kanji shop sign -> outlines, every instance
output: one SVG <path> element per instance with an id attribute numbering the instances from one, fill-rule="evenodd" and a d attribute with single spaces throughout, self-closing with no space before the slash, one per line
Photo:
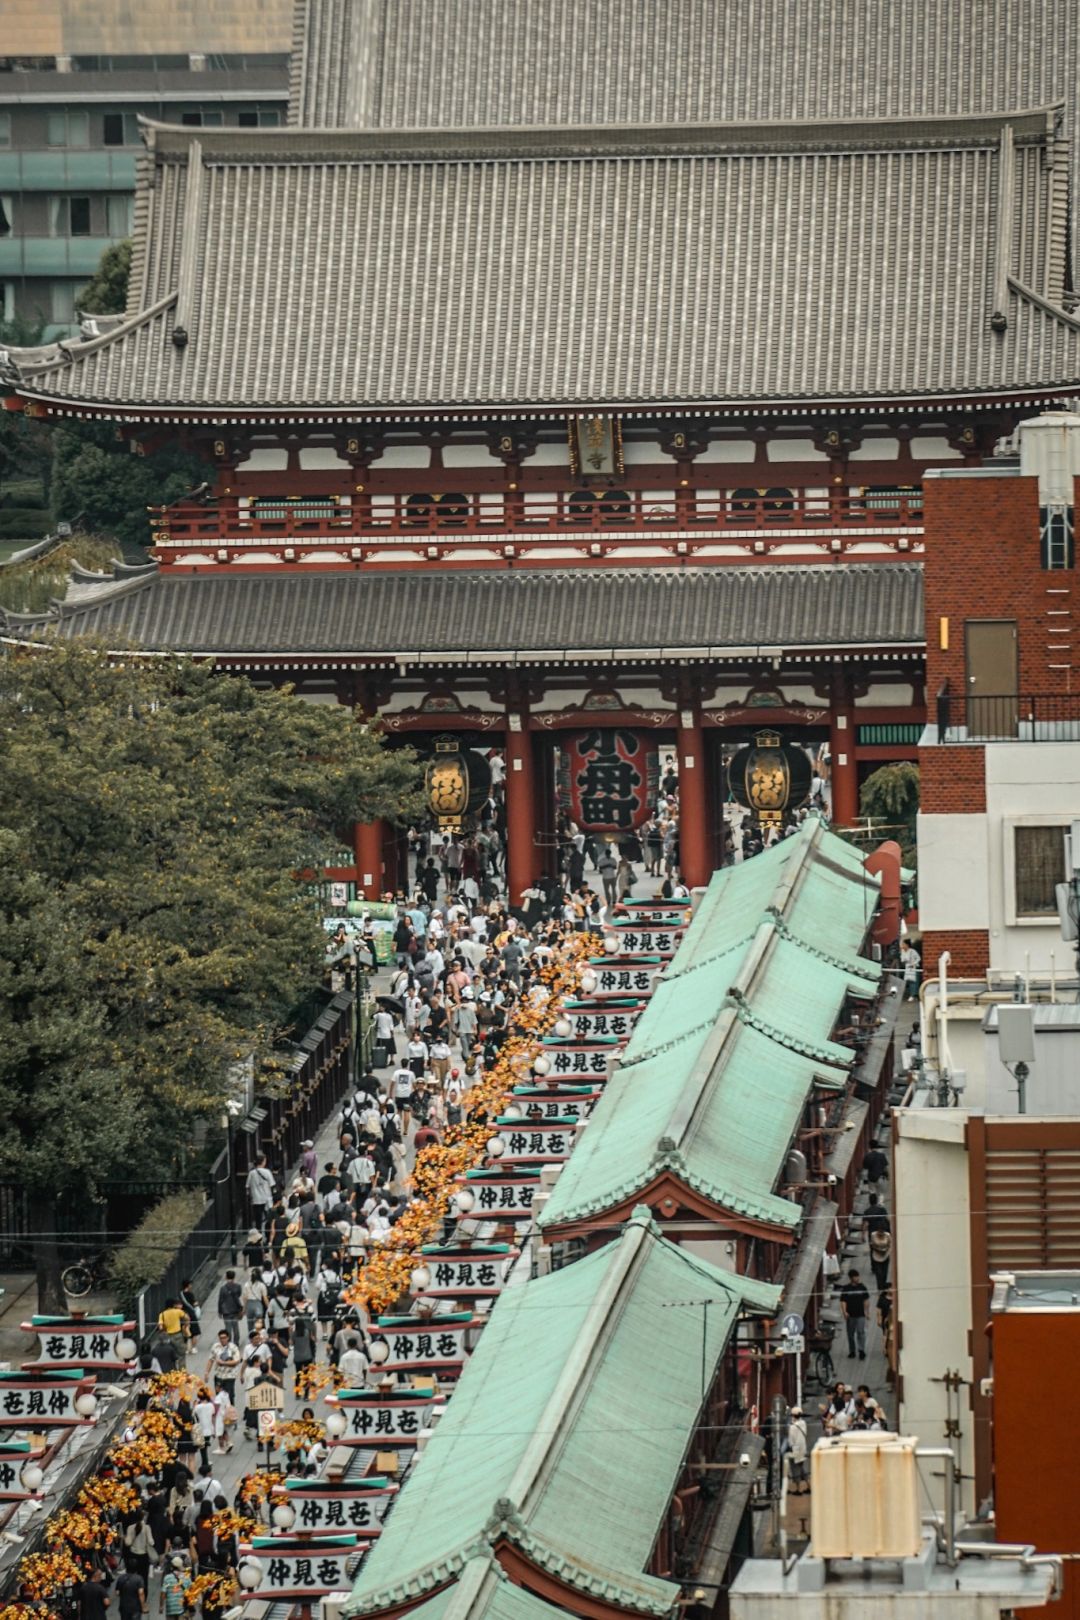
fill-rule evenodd
<path id="1" fill-rule="evenodd" d="M 550 1065 L 549 1073 L 570 1080 L 580 1077 L 600 1083 L 607 1079 L 608 1064 L 611 1058 L 617 1055 L 621 1043 L 613 1039 L 608 1045 L 576 1044 L 569 1041 L 545 1043 L 543 1052 Z"/>
<path id="2" fill-rule="evenodd" d="M 469 1313 L 454 1313 L 439 1317 L 404 1317 L 380 1318 L 370 1331 L 374 1341 L 381 1339 L 387 1344 L 389 1355 L 379 1366 L 379 1372 L 460 1371 L 468 1354 L 466 1335 L 472 1329 L 482 1326 L 484 1320 Z"/>
<path id="3" fill-rule="evenodd" d="M 35 1429 L 79 1424 L 88 1421 L 77 1410 L 76 1403 L 81 1395 L 93 1393 L 94 1379 L 75 1371 L 64 1373 L 0 1372 L 0 1427 Z"/>
<path id="4" fill-rule="evenodd" d="M 621 1041 L 628 1037 L 637 1019 L 647 1004 L 644 999 L 637 998 L 607 1005 L 599 1005 L 584 1001 L 573 1001 L 565 1005 L 563 1014 L 573 1027 L 574 1037 L 582 1042 L 598 1038 L 614 1037 Z"/>
<path id="5" fill-rule="evenodd" d="M 599 997 L 612 996 L 624 996 L 631 993 L 649 995 L 653 992 L 655 978 L 663 965 L 661 959 L 655 956 L 643 956 L 634 958 L 624 958 L 617 962 L 598 958 L 592 965 L 597 979 L 595 995 Z"/>
<path id="6" fill-rule="evenodd" d="M 134 1352 L 134 1345 L 129 1356 L 118 1354 L 119 1341 L 128 1339 L 135 1333 L 135 1323 L 120 1315 L 67 1317 L 35 1316 L 19 1325 L 23 1331 L 38 1336 L 39 1358 L 21 1364 L 28 1369 L 92 1368 L 106 1371 L 126 1368 Z"/>
<path id="7" fill-rule="evenodd" d="M 358 1538 L 353 1534 L 310 1539 L 302 1544 L 286 1536 L 258 1538 L 241 1546 L 241 1579 L 246 1588 L 244 1597 L 252 1599 L 312 1598 L 336 1591 L 347 1591 L 352 1585 L 346 1567 L 359 1549 Z M 244 1580 L 245 1566 L 258 1568 L 258 1577 L 253 1587 Z"/>
<path id="8" fill-rule="evenodd" d="M 455 1298 L 460 1297 L 495 1297 L 501 1292 L 507 1266 L 520 1252 L 506 1244 L 462 1249 L 426 1245 L 421 1252 L 420 1263 L 429 1273 L 429 1283 L 419 1291 L 425 1296 Z"/>
<path id="9" fill-rule="evenodd" d="M 474 1204 L 469 1213 L 470 1220 L 485 1219 L 523 1221 L 530 1219 L 534 1197 L 539 1189 L 539 1170 L 502 1174 L 494 1170 L 467 1174 L 464 1185 L 474 1194 Z"/>
<path id="10" fill-rule="evenodd" d="M 623 922 L 628 922 L 674 928 L 681 928 L 690 922 L 693 911 L 685 900 L 668 902 L 652 899 L 641 900 L 627 899 L 616 906 L 612 921 L 617 925 Z"/>
<path id="11" fill-rule="evenodd" d="M 21 1473 L 24 1466 L 30 1459 L 31 1447 L 29 1441 L 0 1441 L 0 1501 L 19 1501 L 28 1499 L 33 1493 L 24 1488 L 21 1483 Z"/>
<path id="12" fill-rule="evenodd" d="M 578 1121 L 586 1119 L 602 1093 L 600 1089 L 585 1086 L 561 1085 L 551 1087 L 515 1087 L 512 1098 L 524 1111 L 526 1121 L 541 1120 L 549 1121 L 562 1118 Z"/>
<path id="13" fill-rule="evenodd" d="M 295 1520 L 291 1533 L 295 1535 L 327 1531 L 348 1531 L 367 1538 L 378 1535 L 387 1512 L 399 1487 L 380 1477 L 366 1477 L 361 1485 L 342 1482 L 336 1485 L 328 1481 L 286 1480 L 285 1487 L 289 1502 L 295 1510 Z"/>
<path id="14" fill-rule="evenodd" d="M 558 1162 L 568 1158 L 573 1147 L 578 1126 L 576 1121 L 566 1117 L 551 1121 L 508 1120 L 502 1117 L 496 1121 L 496 1131 L 505 1145 L 505 1162 L 536 1163 Z"/>
<path id="15" fill-rule="evenodd" d="M 610 926 L 619 941 L 619 955 L 653 955 L 669 958 L 674 955 L 682 936 L 682 927 L 674 928 L 660 924 L 649 926 L 639 925 L 636 921 L 632 924 L 616 923 Z"/>
<path id="16" fill-rule="evenodd" d="M 394 1446 L 415 1445 L 435 1402 L 435 1392 L 422 1391 L 414 1394 L 402 1388 L 387 1393 L 343 1390 L 335 1397 L 328 1397 L 328 1404 L 339 1408 L 348 1419 L 348 1428 L 345 1435 L 335 1440 L 336 1444 L 372 1446 L 393 1442 Z"/>
<path id="17" fill-rule="evenodd" d="M 571 734 L 560 740 L 562 797 L 568 804 L 571 817 L 583 832 L 618 834 L 626 833 L 643 824 L 656 800 L 659 779 L 657 746 L 651 733 L 640 733 L 617 727 L 598 727 L 587 732 Z"/>

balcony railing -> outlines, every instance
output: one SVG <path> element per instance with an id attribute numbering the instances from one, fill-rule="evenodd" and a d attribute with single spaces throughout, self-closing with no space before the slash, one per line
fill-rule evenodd
<path id="1" fill-rule="evenodd" d="M 974 743 L 996 741 L 1042 742 L 1080 741 L 1080 693 L 1054 693 L 983 695 L 953 694 L 946 683 L 937 695 L 937 734 L 940 743 Z"/>
<path id="2" fill-rule="evenodd" d="M 223 496 L 199 501 L 181 500 L 161 510 L 156 524 L 159 540 L 297 539 L 326 537 L 445 534 L 551 533 L 564 534 L 674 531 L 689 534 L 729 531 L 922 527 L 922 503 L 920 491 L 831 492 L 777 489 L 679 492 L 667 497 L 617 490 L 594 494 L 586 489 L 559 495 L 455 492 L 280 498 Z"/>

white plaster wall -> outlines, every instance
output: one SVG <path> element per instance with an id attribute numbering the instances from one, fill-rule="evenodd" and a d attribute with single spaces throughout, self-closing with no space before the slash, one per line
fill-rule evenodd
<path id="1" fill-rule="evenodd" d="M 917 827 L 919 862 L 919 919 L 922 930 L 987 929 L 990 925 L 988 818 L 985 814 L 929 814 L 919 813 Z"/>
<path id="2" fill-rule="evenodd" d="M 301 447 L 299 455 L 301 469 L 349 469 L 350 463 L 338 455 L 333 446 L 314 446 L 312 447 Z"/>
<path id="3" fill-rule="evenodd" d="M 1012 826 L 1018 821 L 1060 825 L 1065 830 L 1072 818 L 1080 818 L 1080 743 L 1029 743 L 1014 742 L 986 746 L 986 777 L 990 911 L 990 968 L 1005 972 L 1049 972 L 1052 952 L 1059 971 L 1072 966 L 1071 950 L 1062 940 L 1057 919 L 1014 919 L 1013 894 Z"/>
<path id="4" fill-rule="evenodd" d="M 972 1368 L 967 1346 L 971 1318 L 968 1161 L 964 1141 L 966 1113 L 955 1109 L 901 1109 L 894 1114 L 896 1133 L 893 1167 L 894 1311 L 902 1345 L 899 1357 L 903 1396 L 900 1406 L 900 1433 L 915 1434 L 924 1445 L 945 1444 L 946 1390 L 936 1381 L 950 1368 L 970 1379 Z M 964 1393 L 960 1401 L 959 1458 L 963 1475 L 971 1475 L 974 1456 L 973 1419 Z M 961 1487 L 961 1506 L 970 1517 L 975 1511 L 973 1482 L 965 1477 Z"/>
<path id="5" fill-rule="evenodd" d="M 879 437 L 869 437 L 849 453 L 849 461 L 880 461 L 897 460 L 900 450 L 899 440 L 891 436 L 881 436 Z"/>

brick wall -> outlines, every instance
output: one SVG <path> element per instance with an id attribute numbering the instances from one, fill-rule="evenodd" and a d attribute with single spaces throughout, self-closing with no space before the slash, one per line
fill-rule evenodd
<path id="1" fill-rule="evenodd" d="M 1048 651 L 1048 642 L 1073 643 L 1072 617 L 1080 608 L 1073 570 L 1049 571 L 1041 567 L 1037 478 L 1016 476 L 927 479 L 924 489 L 926 543 L 924 564 L 927 640 L 927 696 L 933 721 L 933 698 L 947 678 L 954 696 L 963 695 L 965 680 L 965 619 L 1016 619 L 1018 627 L 1020 691 L 1039 693 L 1067 691 L 1070 669 L 1050 669 L 1051 663 L 1078 667 L 1076 646 L 1064 653 Z M 940 648 L 940 618 L 949 618 L 949 648 Z"/>
<path id="2" fill-rule="evenodd" d="M 939 957 L 943 951 L 949 951 L 951 958 L 948 971 L 950 978 L 984 978 L 989 966 L 989 935 L 987 930 L 954 930 L 950 931 L 929 931 L 922 934 L 922 963 L 924 975 L 928 977 L 937 975 Z"/>
<path id="3" fill-rule="evenodd" d="M 927 814 L 962 813 L 977 813 L 986 811 L 985 768 L 985 751 L 983 747 L 950 745 L 929 747 L 920 750 L 920 809 Z"/>

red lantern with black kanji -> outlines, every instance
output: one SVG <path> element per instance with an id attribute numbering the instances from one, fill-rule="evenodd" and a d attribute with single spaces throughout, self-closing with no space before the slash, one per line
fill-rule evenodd
<path id="1" fill-rule="evenodd" d="M 622 834 L 641 826 L 647 819 L 657 795 L 659 780 L 658 748 L 652 736 L 617 727 L 600 727 L 560 739 L 562 796 L 576 825 L 585 833 Z"/>

